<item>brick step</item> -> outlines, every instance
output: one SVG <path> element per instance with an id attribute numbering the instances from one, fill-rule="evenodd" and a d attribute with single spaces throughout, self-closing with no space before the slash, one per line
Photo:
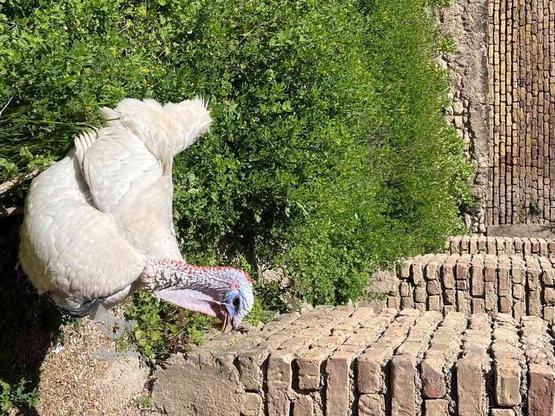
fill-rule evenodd
<path id="1" fill-rule="evenodd" d="M 555 255 L 555 240 L 540 238 L 500 237 L 470 236 L 455 236 L 448 239 L 446 251 L 451 254 L 476 254 L 511 255 L 518 254 L 523 256 L 530 255 L 534 255 L 550 256 Z"/>
<path id="2" fill-rule="evenodd" d="M 301 313 L 282 315 L 261 329 L 244 334 L 222 335 L 184 355 L 173 355 L 156 374 L 157 378 L 153 388 L 153 399 L 171 415 L 237 415 L 252 416 L 369 415 L 438 416 L 443 415 L 546 416 L 555 413 L 555 358 L 553 352 L 553 326 L 540 318 L 526 315 L 519 323 L 508 314 L 489 315 L 484 313 L 469 316 L 459 312 L 451 312 L 444 316 L 436 311 L 402 310 L 386 309 L 376 312 L 370 307 L 318 307 Z"/>
<path id="3" fill-rule="evenodd" d="M 385 283 L 384 291 L 387 295 L 387 306 L 394 308 L 415 308 L 421 310 L 435 310 L 445 314 L 451 311 L 457 311 L 465 313 L 499 312 L 508 313 L 519 321 L 524 315 L 537 316 L 553 322 L 555 315 L 555 259 L 531 254 L 525 257 L 517 255 L 463 254 L 431 254 L 408 259 L 403 262 L 396 273 L 381 272 L 379 279 L 383 279 Z"/>

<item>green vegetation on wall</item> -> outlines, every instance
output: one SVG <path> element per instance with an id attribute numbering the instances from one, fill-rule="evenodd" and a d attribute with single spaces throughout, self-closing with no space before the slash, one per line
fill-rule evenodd
<path id="1" fill-rule="evenodd" d="M 177 101 L 197 95 L 208 98 L 214 121 L 212 131 L 177 159 L 174 166 L 176 230 L 188 261 L 201 263 L 242 262 L 255 272 L 260 265 L 283 270 L 292 278 L 292 294 L 310 302 L 342 302 L 362 296 L 371 269 L 395 261 L 399 257 L 439 248 L 447 235 L 461 230 L 458 208 L 468 197 L 467 183 L 471 171 L 462 156 L 462 143 L 441 116 L 448 89 L 446 76 L 433 61 L 443 43 L 434 26 L 427 0 L 277 0 L 243 1 L 206 0 L 188 1 L 73 0 L 42 1 L 21 0 L 0 5 L 0 124 L 0 182 L 56 160 L 72 146 L 72 137 L 85 126 L 98 124 L 98 107 L 113 106 L 123 97 L 152 97 L 162 102 Z M 4 204 L 19 204 L 24 192 L 4 196 Z M 274 289 L 258 285 L 262 294 L 275 293 Z M 267 303 L 282 304 L 266 296 Z"/>

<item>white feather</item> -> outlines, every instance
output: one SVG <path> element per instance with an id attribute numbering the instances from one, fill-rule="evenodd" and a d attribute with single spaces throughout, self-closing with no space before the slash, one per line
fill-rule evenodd
<path id="1" fill-rule="evenodd" d="M 71 304 L 110 295 L 123 291 L 139 277 L 148 258 L 181 258 L 172 225 L 172 199 L 173 191 L 171 172 L 173 157 L 194 143 L 198 137 L 208 129 L 212 118 L 201 99 L 187 100 L 177 104 L 169 103 L 163 106 L 153 100 L 123 99 L 114 110 L 106 108 L 101 109 L 106 125 L 97 131 L 84 132 L 75 139 L 75 148 L 65 158 L 48 169 L 33 180 L 26 202 L 24 222 L 21 231 L 20 257 L 23 268 L 39 292 L 49 292 Z"/>

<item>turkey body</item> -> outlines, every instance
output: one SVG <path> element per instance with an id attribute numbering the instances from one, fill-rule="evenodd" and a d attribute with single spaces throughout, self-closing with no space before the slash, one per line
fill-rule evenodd
<path id="1" fill-rule="evenodd" d="M 209 126 L 211 119 L 202 101 L 198 99 L 162 105 L 152 100 L 125 99 L 114 109 L 102 109 L 106 125 L 97 131 L 86 132 L 75 138 L 75 146 L 66 157 L 43 172 L 33 180 L 26 200 L 24 220 L 21 230 L 20 259 L 23 269 L 39 293 L 47 293 L 58 305 L 69 311 L 78 311 L 86 304 L 98 299 L 106 299 L 108 304 L 118 302 L 140 285 L 139 279 L 148 260 L 165 258 L 182 259 L 173 230 L 172 209 L 173 186 L 171 172 L 173 157 L 191 145 Z"/>

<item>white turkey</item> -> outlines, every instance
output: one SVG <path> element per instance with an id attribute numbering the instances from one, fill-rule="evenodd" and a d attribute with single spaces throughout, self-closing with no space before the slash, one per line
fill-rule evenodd
<path id="1" fill-rule="evenodd" d="M 98 130 L 81 133 L 75 140 L 75 146 L 66 157 L 49 168 L 33 180 L 26 200 L 24 219 L 21 231 L 20 259 L 23 269 L 39 293 L 45 293 L 61 308 L 75 315 L 85 315 L 100 303 L 109 307 L 137 290 L 152 290 L 157 297 L 191 310 L 217 317 L 222 320 L 225 330 L 237 327 L 253 306 L 252 284 L 246 272 L 228 267 L 202 267 L 190 265 L 183 260 L 174 234 L 172 218 L 172 164 L 174 156 L 192 145 L 209 127 L 211 119 L 203 101 L 198 99 L 162 105 L 153 100 L 123 99 L 115 109 L 103 108 L 104 126 Z"/>

